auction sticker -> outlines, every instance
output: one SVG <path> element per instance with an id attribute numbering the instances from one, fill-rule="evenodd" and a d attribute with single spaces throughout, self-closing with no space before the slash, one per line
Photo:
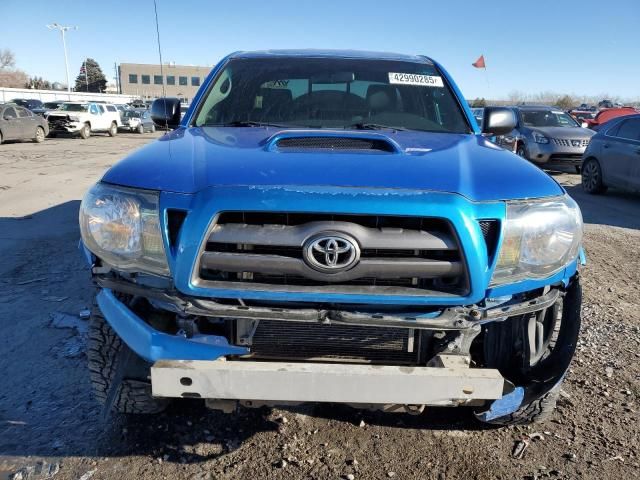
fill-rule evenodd
<path id="1" fill-rule="evenodd" d="M 417 74 L 389 72 L 389 84 L 400 84 L 420 86 L 427 86 L 444 88 L 442 77 Z"/>

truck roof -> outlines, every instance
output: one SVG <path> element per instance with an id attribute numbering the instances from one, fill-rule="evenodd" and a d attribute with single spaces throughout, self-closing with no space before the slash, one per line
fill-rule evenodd
<path id="1" fill-rule="evenodd" d="M 258 58 L 281 57 L 296 57 L 319 58 L 347 58 L 358 59 L 381 60 L 402 61 L 432 64 L 431 59 L 420 55 L 411 55 L 395 53 L 352 50 L 312 49 L 278 49 L 276 50 L 241 51 L 231 54 L 229 58 Z"/>

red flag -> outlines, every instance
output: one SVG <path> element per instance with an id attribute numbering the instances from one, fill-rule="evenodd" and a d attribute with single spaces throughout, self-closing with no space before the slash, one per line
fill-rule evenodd
<path id="1" fill-rule="evenodd" d="M 486 70 L 485 60 L 483 55 L 481 55 L 476 62 L 472 63 L 472 67 L 473 66 L 476 68 L 485 68 Z"/>

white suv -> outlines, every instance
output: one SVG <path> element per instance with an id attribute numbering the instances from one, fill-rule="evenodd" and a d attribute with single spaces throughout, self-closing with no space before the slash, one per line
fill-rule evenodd
<path id="1" fill-rule="evenodd" d="M 74 135 L 78 135 L 85 139 L 89 137 L 92 132 L 105 132 L 114 137 L 117 133 L 119 128 L 122 124 L 118 110 L 114 105 L 110 104 L 91 102 L 64 102 L 57 110 L 48 112 L 47 111 L 46 118 L 49 123 L 50 131 L 50 136 L 54 136 L 58 133 L 68 133 Z"/>

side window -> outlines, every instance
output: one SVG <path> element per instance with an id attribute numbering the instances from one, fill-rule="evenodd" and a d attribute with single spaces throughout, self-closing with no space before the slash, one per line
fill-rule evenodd
<path id="1" fill-rule="evenodd" d="M 129 83 L 133 84 L 137 84 L 138 82 L 138 75 L 136 74 L 130 74 L 128 75 L 129 81 Z"/>
<path id="2" fill-rule="evenodd" d="M 117 110 L 116 107 L 111 105 L 107 105 L 106 107 L 107 111 L 114 112 L 118 111 Z"/>
<path id="3" fill-rule="evenodd" d="M 200 77 L 194 76 L 192 77 L 191 78 L 191 85 L 194 86 L 200 86 Z"/>
<path id="4" fill-rule="evenodd" d="M 640 141 L 640 119 L 633 118 L 623 121 L 619 128 L 616 136 L 619 138 L 627 139 L 636 141 Z"/>
<path id="5" fill-rule="evenodd" d="M 612 137 L 617 137 L 620 127 L 624 121 L 622 122 L 618 122 L 616 123 L 607 130 L 606 135 Z"/>
<path id="6" fill-rule="evenodd" d="M 94 115 L 98 115 L 99 113 L 98 106 L 95 104 L 91 104 L 89 110 L 90 113 Z"/>
<path id="7" fill-rule="evenodd" d="M 171 75 L 166 77 L 166 81 L 167 85 L 175 85 L 175 76 Z"/>
<path id="8" fill-rule="evenodd" d="M 18 115 L 20 118 L 31 117 L 32 115 L 32 113 L 28 110 L 24 108 L 18 108 L 17 107 Z"/>
<path id="9" fill-rule="evenodd" d="M 103 105 L 97 105 L 98 109 L 99 109 L 99 113 L 102 114 L 105 112 L 105 109 Z"/>
<path id="10" fill-rule="evenodd" d="M 179 85 L 183 86 L 187 86 L 188 84 L 188 78 L 185 76 L 179 76 Z"/>
<path id="11" fill-rule="evenodd" d="M 141 75 L 142 84 L 150 84 L 150 75 Z"/>
<path id="12" fill-rule="evenodd" d="M 5 109 L 3 117 L 5 118 L 9 118 L 13 119 L 17 118 L 17 115 L 15 110 L 13 107 L 9 107 Z"/>

